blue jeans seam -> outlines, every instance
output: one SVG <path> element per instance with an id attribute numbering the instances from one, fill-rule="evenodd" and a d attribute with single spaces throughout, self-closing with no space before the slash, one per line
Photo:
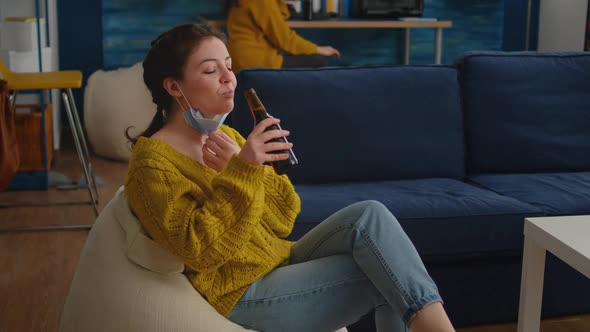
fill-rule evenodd
<path id="1" fill-rule="evenodd" d="M 354 282 L 367 279 L 364 277 L 359 277 L 361 278 L 356 278 L 344 280 L 339 281 L 328 284 L 312 289 L 300 292 L 278 296 L 262 299 L 253 300 L 239 301 L 236 305 L 236 307 L 240 306 L 244 306 L 252 304 L 259 304 L 276 301 L 280 301 L 286 298 L 291 298 L 308 294 L 324 290 L 331 287 L 338 286 L 345 283 Z"/>
<path id="2" fill-rule="evenodd" d="M 307 261 L 317 248 L 321 247 L 325 241 L 335 234 L 348 228 L 355 228 L 359 231 L 362 236 L 369 244 L 374 253 L 377 257 L 385 271 L 389 275 L 391 279 L 397 287 L 405 301 L 407 307 L 410 307 L 410 303 L 412 303 L 412 299 L 408 292 L 399 281 L 399 280 L 391 270 L 389 266 L 384 262 L 382 255 L 375 244 L 370 238 L 365 228 L 361 225 L 355 224 L 344 224 L 337 227 L 331 232 L 327 233 L 323 238 L 319 239 L 316 245 L 310 250 L 306 256 L 304 256 Z"/>
<path id="3" fill-rule="evenodd" d="M 354 226 L 358 229 L 363 237 L 369 244 L 374 253 L 377 257 L 386 273 L 390 276 L 391 280 L 394 282 L 398 289 L 401 293 L 405 301 L 407 306 L 410 307 L 410 303 L 412 302 L 412 298 L 407 290 L 403 286 L 399 281 L 399 280 L 388 264 L 387 265 L 380 252 L 378 247 L 372 240 L 364 226 L 355 224 Z"/>

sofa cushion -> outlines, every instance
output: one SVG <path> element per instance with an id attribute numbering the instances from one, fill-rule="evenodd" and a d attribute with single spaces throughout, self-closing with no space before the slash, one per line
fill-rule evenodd
<path id="1" fill-rule="evenodd" d="M 580 173 L 527 174 L 480 175 L 472 177 L 471 180 L 502 195 L 511 197 L 534 206 L 541 210 L 546 214 L 551 215 L 563 215 L 590 214 L 590 172 L 582 172 Z"/>
<path id="2" fill-rule="evenodd" d="M 236 106 L 232 116 L 231 125 L 247 137 L 253 126 L 253 120 L 242 93 L 247 89 L 254 88 L 269 112 L 282 120 L 282 126 L 291 131 L 290 141 L 294 142 L 294 151 L 300 162 L 299 168 L 289 173 L 289 177 L 296 183 L 387 180 L 435 177 L 463 178 L 464 171 L 462 119 L 456 70 L 448 66 L 427 67 L 398 66 L 398 67 L 299 69 L 272 70 L 268 69 L 247 69 L 238 73 L 238 88 L 236 92 Z"/>
<path id="3" fill-rule="evenodd" d="M 381 201 L 396 216 L 422 256 L 427 260 L 442 260 L 487 255 L 501 255 L 507 253 L 521 252 L 523 237 L 523 222 L 525 217 L 542 215 L 539 210 L 525 203 L 451 179 L 429 179 L 373 182 L 369 183 L 313 184 L 295 185 L 302 201 L 302 210 L 297 219 L 292 239 L 298 238 L 336 211 L 352 203 L 369 199 Z"/>
<path id="4" fill-rule="evenodd" d="M 468 173 L 516 173 L 584 171 L 590 169 L 590 74 L 590 53 L 547 53 L 543 54 L 486 52 L 482 53 L 468 53 L 458 60 L 458 64 L 466 125 Z"/>

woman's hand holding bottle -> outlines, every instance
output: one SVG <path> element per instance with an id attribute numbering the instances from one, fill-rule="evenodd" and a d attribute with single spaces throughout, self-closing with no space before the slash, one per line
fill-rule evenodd
<path id="1" fill-rule="evenodd" d="M 289 150 L 293 145 L 292 143 L 278 142 L 268 142 L 274 139 L 285 137 L 289 135 L 289 131 L 285 130 L 271 130 L 265 131 L 269 126 L 276 125 L 281 121 L 276 118 L 267 118 L 256 125 L 253 130 L 247 138 L 246 142 L 239 153 L 240 157 L 250 163 L 256 165 L 261 165 L 267 162 L 271 162 L 289 159 L 289 153 L 271 153 L 274 151 Z"/>

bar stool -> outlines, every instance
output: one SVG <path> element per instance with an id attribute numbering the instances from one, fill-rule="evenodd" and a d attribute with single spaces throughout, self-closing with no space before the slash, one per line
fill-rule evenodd
<path id="1" fill-rule="evenodd" d="M 72 91 L 72 88 L 80 88 L 82 84 L 82 73 L 76 70 L 45 72 L 39 72 L 17 73 L 10 70 L 5 66 L 0 57 L 0 76 L 7 81 L 12 105 L 16 105 L 16 98 L 19 91 L 40 91 L 53 89 L 57 89 L 61 90 L 61 94 L 67 114 L 69 125 L 71 129 L 80 163 L 82 167 L 90 199 L 86 200 L 54 201 L 21 202 L 9 203 L 0 203 L 0 208 L 4 207 L 50 205 L 92 204 L 96 215 L 98 216 L 98 191 L 88 148 L 83 128 L 81 124 Z M 44 107 L 41 107 L 42 117 L 42 137 L 45 137 L 45 114 Z M 54 226 L 45 228 L 52 229 L 70 229 L 77 226 Z M 43 138 L 43 145 L 42 150 L 45 154 L 47 144 Z M 78 228 L 82 227 L 89 228 L 89 225 L 80 225 Z M 7 229 L 0 229 L 1 232 Z"/>

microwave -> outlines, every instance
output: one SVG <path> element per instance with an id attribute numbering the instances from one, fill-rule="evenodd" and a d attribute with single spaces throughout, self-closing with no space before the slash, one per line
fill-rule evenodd
<path id="1" fill-rule="evenodd" d="M 357 17 L 374 17 L 391 18 L 411 16 L 415 17 L 422 16 L 424 7 L 424 0 L 352 0 L 352 16 Z"/>

